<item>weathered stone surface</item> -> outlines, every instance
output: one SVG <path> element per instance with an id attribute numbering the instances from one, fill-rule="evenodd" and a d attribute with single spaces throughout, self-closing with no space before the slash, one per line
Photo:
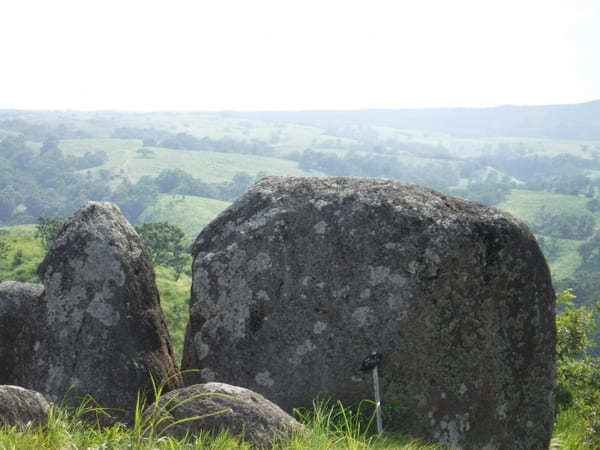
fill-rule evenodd
<path id="1" fill-rule="evenodd" d="M 5 385 L 0 385 L 0 424 L 17 425 L 24 425 L 30 422 L 41 425 L 47 423 L 48 415 L 49 405 L 43 395 L 37 392 L 17 386 Z"/>
<path id="2" fill-rule="evenodd" d="M 181 439 L 188 431 L 192 435 L 201 431 L 218 432 L 226 430 L 233 436 L 243 435 L 245 441 L 251 443 L 260 448 L 268 448 L 275 442 L 285 438 L 292 431 L 305 432 L 303 426 L 287 413 L 261 395 L 247 389 L 221 383 L 207 383 L 194 385 L 172 391 L 164 395 L 158 403 L 148 408 L 143 414 L 147 417 L 154 417 L 160 421 L 159 432 L 168 427 L 165 434 Z M 198 419 L 173 425 L 175 421 L 192 417 L 198 417 Z"/>
<path id="3" fill-rule="evenodd" d="M 80 209 L 64 226 L 55 243 L 37 270 L 44 287 L 5 282 L 0 289 L 0 322 L 11 320 L 26 327 L 20 332 L 20 325 L 4 332 L 0 355 L 17 362 L 3 371 L 0 383 L 16 384 L 37 390 L 51 400 L 66 398 L 75 404 L 88 393 L 103 407 L 124 409 L 124 414 L 117 414 L 116 418 L 127 420 L 135 404 L 138 389 L 150 391 L 150 372 L 159 383 L 178 371 L 161 309 L 150 257 L 140 238 L 114 204 L 91 202 Z M 167 382 L 167 390 L 181 386 L 181 379 L 175 378 Z M 15 353 L 5 350 L 16 342 Z"/>
<path id="4" fill-rule="evenodd" d="M 27 385 L 28 381 L 31 377 L 31 368 L 37 366 L 37 352 L 40 346 L 38 335 L 44 332 L 45 327 L 39 328 L 45 321 L 45 308 L 43 298 L 43 288 L 41 284 L 10 282 L 0 283 L 0 385 L 9 384 Z"/>
<path id="5" fill-rule="evenodd" d="M 182 367 L 203 369 L 187 376 L 187 384 L 216 380 L 245 387 L 261 393 L 285 409 L 310 406 L 313 398 L 324 397 L 351 403 L 373 397 L 371 374 L 360 372 L 361 360 L 375 350 L 385 355 L 379 368 L 383 403 L 397 402 L 405 408 L 388 417 L 389 428 L 402 428 L 417 435 L 466 448 L 547 448 L 553 425 L 553 383 L 555 367 L 554 294 L 547 265 L 529 229 L 506 213 L 413 185 L 381 179 L 267 177 L 263 179 L 204 229 L 195 242 L 191 306 Z"/>

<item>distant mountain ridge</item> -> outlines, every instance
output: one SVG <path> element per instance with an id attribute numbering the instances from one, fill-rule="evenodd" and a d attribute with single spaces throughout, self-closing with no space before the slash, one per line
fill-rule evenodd
<path id="1" fill-rule="evenodd" d="M 236 112 L 226 113 L 235 116 L 257 119 L 298 122 L 310 125 L 374 125 L 415 130 L 442 132 L 464 137 L 476 137 L 511 136 L 558 139 L 595 140 L 600 138 L 600 99 L 589 102 L 577 104 L 519 106 L 509 105 L 486 108 L 438 108 L 416 109 L 379 109 L 344 111 L 285 111 L 263 112 Z"/>
<path id="2" fill-rule="evenodd" d="M 0 109 L 0 130 L 26 134 L 28 139 L 43 141 L 49 133 L 63 139 L 95 137 L 113 137 L 116 122 L 121 127 L 156 127 L 153 120 L 158 117 L 185 118 L 184 122 L 193 116 L 212 117 L 216 119 L 246 119 L 280 123 L 291 123 L 321 127 L 327 130 L 337 127 L 354 126 L 381 126 L 409 130 L 445 133 L 459 137 L 479 138 L 490 137 L 522 137 L 569 140 L 600 140 L 600 100 L 576 104 L 536 105 L 519 106 L 511 105 L 482 108 L 365 109 L 361 110 L 267 111 L 166 111 L 144 112 L 118 111 L 75 111 L 65 110 L 57 111 Z"/>

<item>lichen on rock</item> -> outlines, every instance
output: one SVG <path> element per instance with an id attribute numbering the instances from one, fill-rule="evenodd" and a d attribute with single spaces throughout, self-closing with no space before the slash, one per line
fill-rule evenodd
<path id="1" fill-rule="evenodd" d="M 103 407 L 116 411 L 115 419 L 129 421 L 132 417 L 138 390 L 151 392 L 151 373 L 157 383 L 166 382 L 166 390 L 182 386 L 179 377 L 168 378 L 178 371 L 160 303 L 150 257 L 140 238 L 115 205 L 108 203 L 88 202 L 66 223 L 38 270 L 42 285 L 7 283 L 0 284 L 0 323 L 10 317 L 23 325 L 22 331 L 6 333 L 6 346 L 17 346 L 16 363 L 5 373 L 0 373 L 0 383 L 16 384 L 42 392 L 49 400 L 63 399 L 77 405 L 85 395 L 90 395 Z M 6 302 L 22 305 L 6 313 Z M 21 298 L 28 299 L 30 306 L 24 308 Z M 4 358 L 5 349 L 0 345 L 0 357 Z"/>
<path id="2" fill-rule="evenodd" d="M 405 406 L 388 417 L 388 427 L 466 448 L 546 448 L 552 431 L 555 327 L 554 322 L 554 294 L 547 265 L 528 227 L 506 213 L 410 184 L 380 179 L 267 177 L 261 180 L 201 232 L 194 245 L 193 281 L 189 325 L 184 346 L 183 369 L 209 369 L 189 374 L 187 383 L 200 383 L 214 379 L 255 390 L 289 411 L 296 407 L 310 407 L 314 398 L 329 398 L 353 404 L 373 396 L 370 373 L 360 372 L 361 360 L 375 350 L 385 355 L 379 369 L 383 401 Z"/>

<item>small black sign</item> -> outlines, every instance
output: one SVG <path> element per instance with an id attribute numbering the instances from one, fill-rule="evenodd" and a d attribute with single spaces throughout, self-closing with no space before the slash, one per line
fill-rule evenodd
<path id="1" fill-rule="evenodd" d="M 376 352 L 373 352 L 365 358 L 362 362 L 361 367 L 361 371 L 369 371 L 376 367 L 381 361 L 383 357 L 384 356 L 380 353 Z"/>

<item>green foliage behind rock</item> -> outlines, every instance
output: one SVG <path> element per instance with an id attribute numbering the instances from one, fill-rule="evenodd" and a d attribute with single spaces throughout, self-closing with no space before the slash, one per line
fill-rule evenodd
<path id="1" fill-rule="evenodd" d="M 67 219 L 60 215 L 50 217 L 42 216 L 38 217 L 37 236 L 40 237 L 42 245 L 46 253 L 51 248 L 57 236 Z"/>
<path id="2" fill-rule="evenodd" d="M 572 410 L 584 424 L 583 441 L 584 448 L 600 448 L 600 360 L 590 355 L 589 351 L 593 345 L 593 334 L 597 328 L 597 322 L 600 311 L 600 303 L 592 308 L 583 306 L 575 307 L 573 301 L 575 297 L 569 289 L 559 294 L 556 305 L 563 310 L 556 318 L 557 330 L 557 373 L 556 404 L 557 412 Z"/>

